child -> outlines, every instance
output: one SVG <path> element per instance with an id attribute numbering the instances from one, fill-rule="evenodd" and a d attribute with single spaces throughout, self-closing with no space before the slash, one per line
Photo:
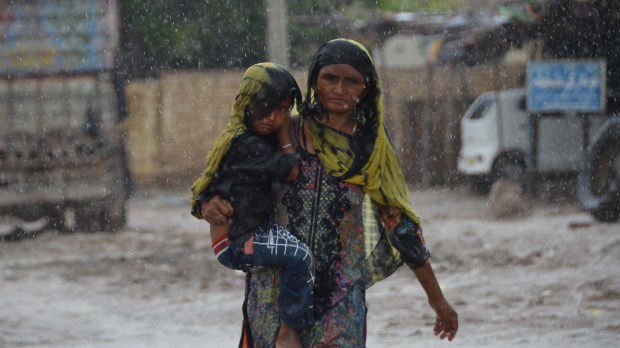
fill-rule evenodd
<path id="1" fill-rule="evenodd" d="M 313 301 L 314 273 L 312 259 L 308 247 L 283 227 L 272 220 L 273 207 L 271 199 L 272 181 L 290 181 L 295 180 L 299 172 L 295 150 L 291 142 L 289 131 L 290 112 L 295 102 L 300 103 L 301 93 L 294 79 L 286 69 L 274 63 L 259 63 L 247 69 L 241 82 L 227 127 L 218 138 L 207 159 L 207 166 L 192 187 L 193 199 L 192 214 L 201 218 L 201 203 L 218 194 L 231 203 L 234 213 L 230 220 L 220 217 L 219 225 L 211 224 L 210 230 L 214 250 L 220 263 L 232 269 L 252 270 L 263 267 L 282 267 L 279 302 L 280 306 L 281 325 L 275 346 L 301 347 L 297 329 L 310 327 L 313 322 Z"/>

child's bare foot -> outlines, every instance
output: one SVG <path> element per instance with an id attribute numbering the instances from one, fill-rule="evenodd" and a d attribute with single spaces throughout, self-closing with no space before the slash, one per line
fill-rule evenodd
<path id="1" fill-rule="evenodd" d="M 302 348 L 299 336 L 297 330 L 285 324 L 282 324 L 279 331 L 275 344 L 276 348 Z"/>

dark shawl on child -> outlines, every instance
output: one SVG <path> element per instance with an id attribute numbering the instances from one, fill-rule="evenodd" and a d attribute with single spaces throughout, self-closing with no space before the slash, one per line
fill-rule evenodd
<path id="1" fill-rule="evenodd" d="M 196 209 L 197 202 L 196 197 L 202 193 L 210 184 L 219 166 L 222 159 L 229 149 L 233 139 L 246 131 L 251 119 L 259 119 L 264 117 L 283 101 L 287 98 L 292 97 L 292 102 L 299 104 L 301 93 L 296 82 L 290 73 L 283 67 L 274 63 L 265 62 L 256 64 L 250 67 L 245 71 L 236 96 L 227 125 L 215 141 L 212 150 L 207 154 L 206 165 L 199 178 L 195 180 L 191 188 L 192 194 L 191 202 L 193 215 L 198 218 L 202 218 L 200 209 Z"/>

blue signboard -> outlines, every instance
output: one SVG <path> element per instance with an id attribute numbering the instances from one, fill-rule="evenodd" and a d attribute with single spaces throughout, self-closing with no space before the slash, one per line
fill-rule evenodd
<path id="1" fill-rule="evenodd" d="M 603 60 L 576 60 L 574 61 L 537 61 L 528 63 L 527 76 L 527 102 L 529 112 L 561 112 L 565 111 L 598 113 L 604 111 L 605 107 L 606 66 Z"/>

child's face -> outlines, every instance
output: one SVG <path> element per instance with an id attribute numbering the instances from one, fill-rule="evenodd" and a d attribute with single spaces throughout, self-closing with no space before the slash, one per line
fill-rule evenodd
<path id="1" fill-rule="evenodd" d="M 273 133 L 279 130 L 285 122 L 285 121 L 289 116 L 292 107 L 292 103 L 289 97 L 282 102 L 270 113 L 265 117 L 261 119 L 252 121 L 252 125 L 255 130 L 261 135 L 268 135 Z"/>

